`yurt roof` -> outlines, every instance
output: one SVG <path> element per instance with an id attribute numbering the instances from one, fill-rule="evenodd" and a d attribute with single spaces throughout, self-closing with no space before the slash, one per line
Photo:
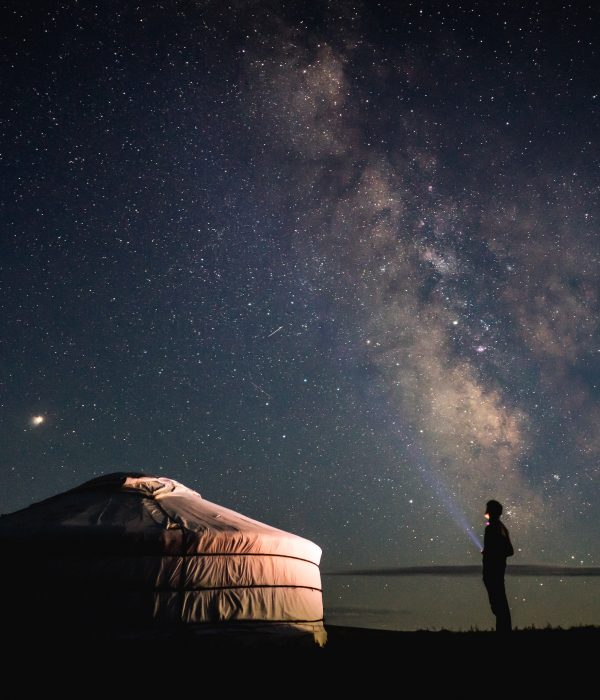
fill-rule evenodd
<path id="1" fill-rule="evenodd" d="M 45 542 L 76 538 L 80 543 L 90 539 L 108 538 L 112 541 L 144 543 L 155 548 L 158 542 L 169 552 L 184 547 L 187 553 L 207 553 L 269 554 L 295 557 L 319 564 L 322 550 L 311 541 L 250 518 L 232 510 L 206 500 L 200 494 L 170 478 L 128 472 L 107 474 L 87 482 L 77 487 L 0 518 L 0 536 L 12 536 L 22 540 L 34 540 L 38 537 Z"/>

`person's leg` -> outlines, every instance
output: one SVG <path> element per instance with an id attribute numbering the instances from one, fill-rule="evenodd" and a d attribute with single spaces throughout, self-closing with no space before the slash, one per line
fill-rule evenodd
<path id="1" fill-rule="evenodd" d="M 494 582 L 492 577 L 486 576 L 483 579 L 485 587 L 487 592 L 491 610 L 494 615 L 496 615 L 495 606 L 495 599 L 496 601 Z"/>
<path id="2" fill-rule="evenodd" d="M 491 609 L 496 618 L 496 632 L 511 632 L 511 618 L 508 603 L 506 596 L 503 575 L 499 575 L 493 576 L 489 575 L 483 578 L 488 594 Z"/>
<path id="3" fill-rule="evenodd" d="M 511 632 L 512 630 L 510 609 L 507 600 L 505 588 L 504 577 L 498 581 L 498 585 L 496 589 L 495 601 L 496 627 L 497 632 Z"/>

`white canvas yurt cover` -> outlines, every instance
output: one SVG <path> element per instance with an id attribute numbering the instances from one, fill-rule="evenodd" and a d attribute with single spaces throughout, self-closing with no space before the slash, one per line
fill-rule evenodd
<path id="1" fill-rule="evenodd" d="M 202 498 L 199 494 L 168 478 L 119 473 L 105 476 L 11 514 L 0 516 L 0 546 L 11 562 L 10 613 L 24 615 L 32 625 L 73 624 L 88 628 L 113 624 L 128 625 L 172 626 L 202 633 L 223 632 L 233 635 L 254 632 L 275 632 L 286 635 L 312 635 L 319 645 L 325 642 L 320 571 L 321 549 L 313 542 L 246 517 Z M 22 598 L 15 607 L 15 596 Z"/>

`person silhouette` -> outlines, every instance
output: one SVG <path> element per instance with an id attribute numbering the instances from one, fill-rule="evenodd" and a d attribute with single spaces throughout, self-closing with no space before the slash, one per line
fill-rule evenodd
<path id="1" fill-rule="evenodd" d="M 500 520 L 503 508 L 497 500 L 491 500 L 487 502 L 485 516 L 488 520 L 484 536 L 484 547 L 482 551 L 483 567 L 483 581 L 487 591 L 492 612 L 496 618 L 496 631 L 502 633 L 511 631 L 511 615 L 506 595 L 504 578 L 506 566 L 506 559 L 515 553 L 507 529 Z"/>

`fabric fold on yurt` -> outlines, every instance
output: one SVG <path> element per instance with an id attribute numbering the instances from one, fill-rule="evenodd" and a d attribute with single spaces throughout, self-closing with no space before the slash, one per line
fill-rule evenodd
<path id="1" fill-rule="evenodd" d="M 317 644 L 325 643 L 320 570 L 321 549 L 313 542 L 249 518 L 202 498 L 198 493 L 169 478 L 127 473 L 105 475 L 14 513 L 0 517 L 0 542 L 15 574 L 10 585 L 10 601 L 20 597 L 19 606 L 33 625 L 75 623 L 79 626 L 134 625 L 182 627 L 199 633 L 224 631 L 233 635 L 252 628 L 285 635 L 312 635 Z"/>

